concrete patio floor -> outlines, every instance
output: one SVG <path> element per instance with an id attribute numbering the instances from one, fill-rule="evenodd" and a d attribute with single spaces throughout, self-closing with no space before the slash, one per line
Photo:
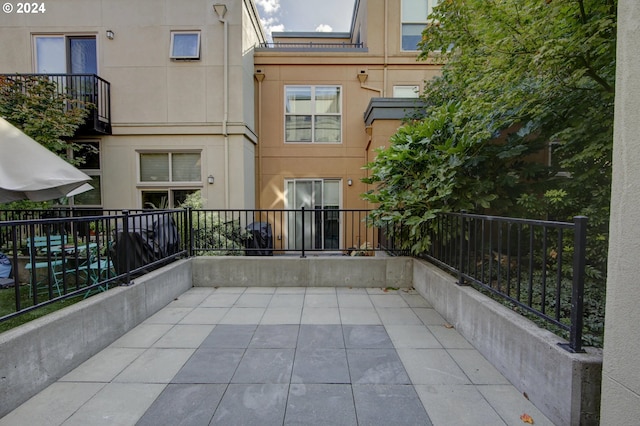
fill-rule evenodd
<path id="1" fill-rule="evenodd" d="M 222 287 L 191 289 L 124 336 L 0 420 L 0 425 L 389 425 L 524 425 L 520 415 L 527 414 L 539 425 L 553 425 L 415 291 L 320 287 Z"/>

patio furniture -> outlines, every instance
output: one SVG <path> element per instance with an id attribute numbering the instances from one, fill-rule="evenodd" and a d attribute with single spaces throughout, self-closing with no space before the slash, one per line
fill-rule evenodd
<path id="1" fill-rule="evenodd" d="M 29 271 L 30 281 L 30 297 L 41 288 L 46 285 L 46 290 L 48 291 L 49 286 L 53 287 L 60 297 L 62 294 L 60 285 L 66 259 L 60 259 L 55 251 L 56 247 L 60 247 L 67 242 L 66 236 L 58 235 L 52 235 L 48 236 L 39 236 L 27 239 L 27 246 L 29 254 L 29 262 L 25 265 L 25 269 Z M 47 260 L 37 260 L 44 258 L 45 256 Z M 46 274 L 41 278 L 38 277 Z"/>

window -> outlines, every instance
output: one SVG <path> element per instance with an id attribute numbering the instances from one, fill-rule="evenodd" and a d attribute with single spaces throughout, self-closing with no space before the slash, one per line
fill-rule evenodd
<path id="1" fill-rule="evenodd" d="M 201 182 L 201 168 L 200 153 L 182 153 L 172 152 L 170 153 L 140 153 L 140 182 L 176 183 L 177 182 Z"/>
<path id="2" fill-rule="evenodd" d="M 306 211 L 304 215 L 305 228 L 302 224 L 303 216 L 299 213 L 289 212 L 287 218 L 287 246 L 291 249 L 302 249 L 303 235 L 304 239 L 305 249 L 338 249 L 340 238 L 340 196 L 341 181 L 337 179 L 295 179 L 285 181 L 285 208 L 298 210 L 304 207 Z"/>
<path id="3" fill-rule="evenodd" d="M 156 190 L 141 190 L 142 204 L 142 208 L 148 209 L 150 208 L 155 209 L 178 208 L 184 203 L 188 195 L 189 195 L 200 190 L 196 188 L 190 189 L 178 189 Z"/>
<path id="4" fill-rule="evenodd" d="M 196 31 L 189 32 L 183 31 L 179 32 L 171 32 L 171 37 L 170 58 L 175 59 L 200 59 L 200 32 Z"/>
<path id="5" fill-rule="evenodd" d="M 561 147 L 561 142 L 557 141 L 550 141 L 548 147 L 548 166 L 552 168 L 556 172 L 556 176 L 563 177 L 571 177 L 571 173 L 562 168 L 559 157 L 560 157 L 557 152 Z"/>
<path id="6" fill-rule="evenodd" d="M 402 50 L 407 51 L 416 51 L 418 43 L 422 40 L 422 32 L 426 26 L 428 21 L 427 17 L 431 14 L 432 10 L 439 2 L 439 0 L 402 0 Z"/>
<path id="7" fill-rule="evenodd" d="M 177 207 L 186 200 L 186 196 L 200 189 L 202 184 L 201 167 L 201 152 L 152 152 L 150 153 L 139 153 L 139 186 L 145 186 L 141 191 L 141 203 L 143 208 L 170 208 Z"/>
<path id="8" fill-rule="evenodd" d="M 393 97 L 400 98 L 419 98 L 419 92 L 420 88 L 416 85 L 399 85 L 393 87 Z"/>
<path id="9" fill-rule="evenodd" d="M 341 143 L 341 87 L 337 86 L 286 86 L 285 91 L 285 142 L 312 142 Z"/>
<path id="10" fill-rule="evenodd" d="M 77 142 L 82 148 L 73 154 L 74 158 L 83 158 L 83 164 L 79 165 L 79 169 L 91 177 L 93 179 L 89 182 L 93 189 L 74 196 L 73 199 L 73 205 L 90 206 L 97 207 L 102 205 L 101 190 L 101 155 L 99 142 Z"/>
<path id="11" fill-rule="evenodd" d="M 97 74 L 97 64 L 96 41 L 95 36 L 76 36 L 54 35 L 39 35 L 34 37 L 35 55 L 36 63 L 35 69 L 37 73 L 52 74 Z"/>

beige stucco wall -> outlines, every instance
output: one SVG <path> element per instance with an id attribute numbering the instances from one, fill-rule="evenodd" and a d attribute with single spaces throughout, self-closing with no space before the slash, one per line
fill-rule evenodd
<path id="1" fill-rule="evenodd" d="M 640 275 L 640 213 L 639 205 L 640 195 L 640 124 L 638 113 L 640 109 L 640 58 L 637 47 L 640 43 L 640 4 L 635 0 L 620 0 L 618 12 L 618 31 L 616 93 L 616 109 L 614 133 L 613 175 L 605 331 L 603 368 L 601 425 L 637 425 L 640 418 L 640 365 L 638 361 L 640 346 L 640 285 L 638 279 Z"/>
<path id="2" fill-rule="evenodd" d="M 101 141 L 103 206 L 109 208 L 140 208 L 140 191 L 143 187 L 138 184 L 138 152 L 142 150 L 196 150 L 202 153 L 202 182 L 195 182 L 190 188 L 202 188 L 208 207 L 224 209 L 227 198 L 231 204 L 227 207 L 254 208 L 254 160 L 249 161 L 257 141 L 254 116 L 253 47 L 265 38 L 252 0 L 230 0 L 215 2 L 204 0 L 135 0 L 57 0 L 46 4 L 46 13 L 23 15 L 1 13 L 0 18 L 0 73 L 29 73 L 35 71 L 32 40 L 34 34 L 96 35 L 98 61 L 98 75 L 111 83 L 111 111 L 113 135 L 83 138 Z M 169 57 L 171 30 L 200 30 L 201 48 L 200 61 L 174 61 Z M 224 109 L 224 26 L 212 8 L 213 3 L 224 3 L 227 7 L 229 53 L 228 150 L 229 166 L 224 168 L 225 154 L 223 131 Z M 215 178 L 215 185 L 206 184 L 206 178 L 211 173 Z M 105 33 L 108 28 L 116 34 L 113 40 L 107 39 Z"/>
<path id="3" fill-rule="evenodd" d="M 387 0 L 359 0 L 353 31 L 360 31 L 366 50 L 362 52 L 330 52 L 306 51 L 289 52 L 281 50 L 255 52 L 255 68 L 264 74 L 261 100 L 258 111 L 260 121 L 258 167 L 261 172 L 259 187 L 260 204 L 261 208 L 284 208 L 283 192 L 285 179 L 300 178 L 337 178 L 342 180 L 342 208 L 350 209 L 367 208 L 367 204 L 360 198 L 366 187 L 359 180 L 367 175 L 362 168 L 371 159 L 370 137 L 365 130 L 364 113 L 372 97 L 392 97 L 394 85 L 417 85 L 423 90 L 425 82 L 440 74 L 440 66 L 416 60 L 418 52 L 402 52 L 400 48 L 400 2 Z M 342 144 L 284 143 L 284 91 L 286 85 L 340 85 L 342 92 Z M 393 132 L 387 129 L 376 135 L 375 145 L 384 144 Z M 358 79 L 358 74 L 367 74 L 367 80 L 362 84 Z M 390 125 L 396 130 L 400 122 L 395 122 Z M 352 187 L 347 185 L 348 178 L 353 180 Z"/>

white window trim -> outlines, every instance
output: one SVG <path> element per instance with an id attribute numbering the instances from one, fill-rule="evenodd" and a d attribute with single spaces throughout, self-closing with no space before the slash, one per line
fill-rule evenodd
<path id="1" fill-rule="evenodd" d="M 103 154 L 102 149 L 103 145 L 100 139 L 89 139 L 85 140 L 84 139 L 74 141 L 79 144 L 88 143 L 98 144 L 98 149 L 99 169 L 89 169 L 83 168 L 83 165 L 79 166 L 79 170 L 91 177 L 99 177 L 101 182 L 100 189 L 100 196 L 101 204 L 95 205 L 85 204 L 81 204 L 77 206 L 82 207 L 101 207 L 104 203 L 104 197 L 103 188 L 104 184 L 103 175 Z M 71 205 L 75 205 L 75 198 L 71 204 Z M 70 154 L 73 156 L 73 153 Z"/>
<path id="2" fill-rule="evenodd" d="M 404 24 L 424 24 L 424 28 L 435 21 L 427 18 L 432 12 L 433 8 L 439 4 L 440 0 L 427 0 L 427 16 L 422 20 L 418 20 L 404 21 L 402 16 L 403 14 L 403 2 L 406 0 L 401 0 L 400 7 L 400 26 L 399 30 L 400 32 L 399 36 L 400 42 L 400 52 L 415 52 L 419 51 L 417 47 L 415 49 L 407 50 L 403 48 L 403 28 Z"/>
<path id="3" fill-rule="evenodd" d="M 201 34 L 199 30 L 193 30 L 189 31 L 185 30 L 172 30 L 170 34 L 171 34 L 170 47 L 170 59 L 177 60 L 199 60 L 201 53 Z M 176 33 L 182 35 L 182 34 L 197 35 L 197 51 L 196 55 L 174 55 L 174 42 Z"/>
<path id="4" fill-rule="evenodd" d="M 32 45 L 32 56 L 33 72 L 37 74 L 39 63 L 38 65 L 37 44 L 36 39 L 41 38 L 50 38 L 54 37 L 63 38 L 65 66 L 65 71 L 63 74 L 69 73 L 69 38 L 88 38 L 93 37 L 96 42 L 96 69 L 99 76 L 100 72 L 99 48 L 100 49 L 98 33 L 87 33 L 83 32 L 81 33 L 31 33 Z M 57 73 L 48 73 L 51 74 L 59 74 Z"/>
<path id="5" fill-rule="evenodd" d="M 293 144 L 308 145 L 313 144 L 332 145 L 342 144 L 344 139 L 344 127 L 343 102 L 344 94 L 342 85 L 334 85 L 322 84 L 318 85 L 308 84 L 290 84 L 284 86 L 284 102 L 283 109 L 284 113 L 283 120 L 283 139 L 285 144 Z M 311 89 L 313 98 L 311 116 L 311 124 L 314 125 L 316 115 L 329 116 L 336 116 L 340 117 L 340 140 L 336 142 L 320 142 L 313 140 L 315 137 L 315 130 L 312 126 L 312 141 L 286 141 L 286 117 L 289 115 L 304 115 L 302 114 L 286 113 L 287 91 L 288 87 L 310 87 Z M 340 113 L 329 113 L 317 114 L 315 110 L 315 93 L 317 88 L 340 88 Z"/>
<path id="6" fill-rule="evenodd" d="M 150 151 L 144 150 L 136 151 L 137 156 L 136 169 L 137 176 L 136 177 L 137 184 L 138 189 L 162 188 L 163 187 L 180 189 L 194 187 L 203 187 L 203 171 L 202 162 L 203 152 L 200 150 L 190 150 L 172 150 Z M 173 154 L 190 154 L 188 153 L 199 154 L 201 159 L 200 176 L 200 181 L 172 181 L 172 160 L 171 158 Z M 141 181 L 141 154 L 169 154 L 169 181 Z"/>
<path id="7" fill-rule="evenodd" d="M 421 88 L 419 84 L 395 84 L 393 87 L 393 97 L 396 98 L 407 98 L 405 97 L 397 96 L 396 93 L 396 88 L 408 89 L 410 88 L 415 90 L 415 96 L 409 97 L 412 98 L 420 98 Z"/>

